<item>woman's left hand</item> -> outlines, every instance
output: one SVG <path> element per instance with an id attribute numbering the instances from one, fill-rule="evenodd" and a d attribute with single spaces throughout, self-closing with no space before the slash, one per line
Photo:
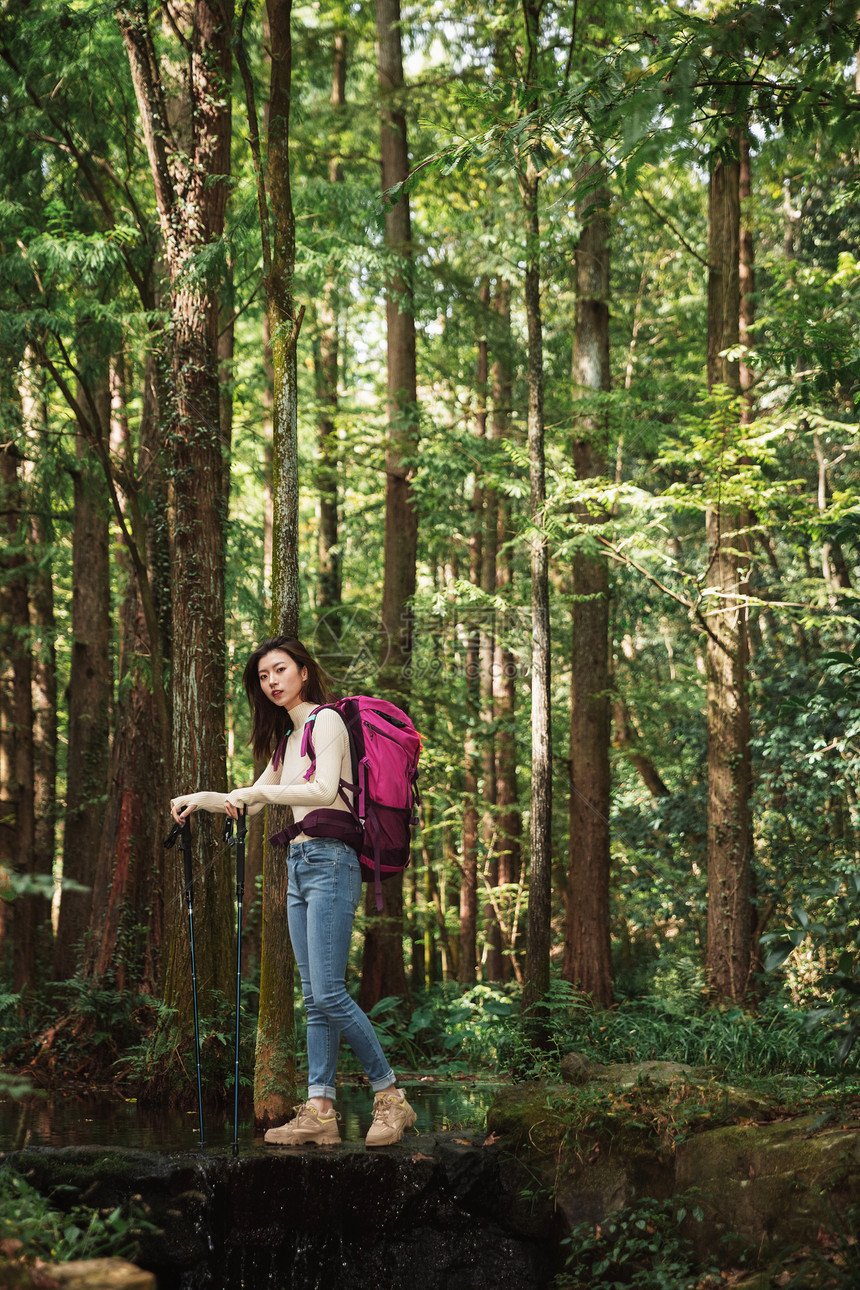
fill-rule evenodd
<path id="1" fill-rule="evenodd" d="M 225 798 L 225 810 L 228 817 L 234 820 L 236 820 L 241 812 L 246 811 L 246 804 L 242 795 L 242 790 L 235 790 Z"/>

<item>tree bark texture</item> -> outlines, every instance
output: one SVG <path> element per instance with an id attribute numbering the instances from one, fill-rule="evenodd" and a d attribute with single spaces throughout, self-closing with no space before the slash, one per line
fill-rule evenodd
<path id="1" fill-rule="evenodd" d="M 609 820 L 610 799 L 609 586 L 607 562 L 591 550 L 579 547 L 573 555 L 570 757 L 570 850 L 566 902 L 563 977 L 605 1007 L 612 1002 L 612 970 L 609 919 L 610 853 Z M 609 342 L 609 194 L 603 186 L 594 189 L 580 205 L 579 214 L 584 225 L 575 251 L 576 305 L 572 375 L 574 400 L 587 400 L 610 389 Z M 588 480 L 606 474 L 607 416 L 599 407 L 588 409 L 575 413 L 573 456 L 577 479 Z M 600 523 L 606 518 L 583 507 L 577 517 L 581 525 Z"/>
<path id="2" fill-rule="evenodd" d="M 528 331 L 528 445 L 530 468 L 530 556 L 532 632 L 531 678 L 531 756 L 529 908 L 527 940 L 527 970 L 522 1002 L 526 1013 L 546 996 L 549 986 L 549 959 L 551 943 L 552 893 L 552 840 L 551 833 L 552 789 L 551 764 L 550 643 L 548 549 L 544 533 L 546 493 L 543 348 L 540 291 L 540 231 L 538 197 L 539 180 L 531 157 L 522 184 L 527 244 L 525 282 L 525 303 Z"/>
<path id="3" fill-rule="evenodd" d="M 486 947 L 484 979 L 494 981 L 503 980 L 502 933 L 499 918 L 499 858 L 494 810 L 496 795 L 496 772 L 494 712 L 495 625 L 493 612 L 486 606 L 496 593 L 498 493 L 488 475 L 483 476 L 480 491 L 481 510 L 476 516 L 480 539 L 480 563 L 478 579 L 481 591 L 488 598 L 479 615 L 478 660 L 478 708 L 480 737 L 481 817 L 481 834 L 484 859 L 484 892 L 486 897 L 483 912 Z M 487 440 L 490 383 L 488 338 L 493 320 L 489 278 L 483 277 L 480 288 L 481 334 L 478 345 L 476 433 L 480 439 Z"/>
<path id="4" fill-rule="evenodd" d="M 755 308 L 755 258 L 750 206 L 752 193 L 750 154 L 750 133 L 745 125 L 740 131 L 739 184 L 740 225 L 739 240 L 739 343 L 749 349 L 754 348 Z M 744 354 L 739 362 L 739 384 L 743 399 L 741 411 L 742 423 L 749 424 L 754 420 L 754 374 Z"/>
<path id="5" fill-rule="evenodd" d="M 268 129 L 265 177 L 261 177 L 261 224 L 265 246 L 267 322 L 272 372 L 272 604 L 270 628 L 272 635 L 298 636 L 300 605 L 298 554 L 298 506 L 299 502 L 297 349 L 302 313 L 297 314 L 293 292 L 295 267 L 295 228 L 289 155 L 292 70 L 291 0 L 267 0 L 265 24 L 270 65 L 269 93 L 265 111 Z M 264 828 L 260 992 L 255 1054 L 254 1105 L 255 1122 L 262 1127 L 284 1119 L 295 1096 L 294 1005 L 293 982 L 295 963 L 287 923 L 287 870 L 285 849 L 268 844 L 268 837 L 288 826 L 292 818 L 289 808 L 267 808 Z"/>
<path id="6" fill-rule="evenodd" d="M 500 907 L 505 911 L 507 925 L 512 926 L 512 891 L 520 876 L 522 823 L 520 814 L 517 775 L 516 712 L 518 666 L 503 623 L 496 633 L 493 666 L 493 705 L 496 730 L 495 743 L 495 768 L 496 842 Z M 492 404 L 491 435 L 498 444 L 510 433 L 510 411 L 512 402 L 510 284 L 500 278 L 496 283 L 493 305 L 497 320 L 491 377 L 492 383 Z M 488 523 L 496 523 L 496 592 L 503 597 L 511 595 L 513 588 L 513 563 L 509 544 L 513 536 L 508 498 L 501 492 L 496 495 L 495 517 L 488 512 Z M 510 976 L 510 954 L 504 976 Z M 515 948 L 508 942 L 509 953 Z"/>
<path id="7" fill-rule="evenodd" d="M 272 633 L 298 636 L 300 592 L 298 560 L 298 504 L 299 492 L 297 426 L 298 417 L 297 366 L 298 329 L 293 292 L 295 267 L 295 220 L 292 199 L 289 152 L 292 71 L 291 0 L 267 0 L 271 66 L 267 163 L 266 179 L 269 196 L 271 252 L 270 271 L 265 284 L 274 377 L 273 400 L 273 583 Z"/>
<path id="8" fill-rule="evenodd" d="M 0 520 L 3 540 L 2 563 L 0 570 L 0 616 L 2 671 L 0 675 L 0 787 L 0 872 L 5 866 L 18 875 L 32 875 L 35 843 L 33 714 L 26 529 L 22 491 L 20 454 L 13 442 L 0 447 Z M 3 901 L 4 950 L 12 953 L 12 980 L 14 992 L 24 994 L 36 985 L 38 964 L 37 945 L 39 930 L 50 918 L 50 900 L 33 894 L 20 895 L 11 907 Z"/>
<path id="9" fill-rule="evenodd" d="M 319 332 L 314 354 L 317 406 L 317 452 L 316 479 L 318 495 L 318 608 L 321 621 L 317 627 L 317 636 L 336 651 L 341 634 L 341 560 L 339 546 L 339 513 L 338 480 L 340 467 L 336 418 L 338 406 L 339 351 L 339 295 L 337 287 L 337 261 L 333 259 L 329 262 L 318 311 Z M 347 36 L 339 31 L 334 40 L 332 85 L 330 101 L 338 125 L 346 103 Z M 344 183 L 343 165 L 333 156 L 329 165 L 329 179 L 332 184 Z"/>
<path id="10" fill-rule="evenodd" d="M 465 657 L 465 686 L 466 694 L 465 717 L 463 822 L 460 882 L 458 980 L 466 986 L 476 981 L 479 850 L 479 816 L 478 801 L 480 768 L 478 688 L 479 653 L 479 633 L 476 625 L 470 622 L 466 626 Z M 473 526 L 470 538 L 470 574 L 473 582 L 480 576 L 481 548 L 480 520 L 475 512 L 480 512 L 481 487 L 476 482 L 473 500 Z"/>
<path id="11" fill-rule="evenodd" d="M 362 976 L 358 999 L 359 1005 L 368 1012 L 381 998 L 408 993 L 403 953 L 403 873 L 388 878 L 383 887 L 383 911 L 377 912 L 374 883 L 366 883 L 364 909 L 367 929 L 362 964 Z"/>
<path id="12" fill-rule="evenodd" d="M 413 624 L 411 601 L 416 586 L 417 518 L 411 486 L 418 431 L 416 352 L 410 207 L 405 193 L 396 204 L 387 205 L 385 219 L 385 241 L 389 267 L 386 282 L 387 364 L 387 408 L 386 495 L 382 620 L 383 632 L 380 681 L 383 689 L 401 702 L 408 702 Z M 400 0 L 376 0 L 376 53 L 380 100 L 381 181 L 383 193 L 408 178 L 409 162 L 402 54 Z"/>
<path id="13" fill-rule="evenodd" d="M 85 972 L 99 982 L 112 982 L 115 988 L 157 995 L 164 938 L 164 824 L 151 805 L 169 796 L 155 695 L 147 659 L 151 648 L 138 579 L 128 576 L 122 609 L 118 692 L 109 770 L 107 804 L 101 829 L 93 888 Z M 154 356 L 150 356 L 145 369 L 137 477 L 147 479 L 148 506 L 140 541 L 146 552 L 159 617 L 168 592 L 159 551 L 162 537 L 160 517 L 166 508 L 166 483 L 161 465 Z M 115 390 L 115 416 L 122 426 L 125 421 L 125 382 L 119 378 Z M 183 897 L 174 886 L 166 898 L 174 903 Z"/>
<path id="14" fill-rule="evenodd" d="M 412 272 L 411 224 L 408 199 L 404 194 L 396 204 L 386 207 L 385 240 L 389 264 L 386 282 L 387 390 L 386 498 L 385 503 L 384 567 L 379 687 L 388 696 L 408 709 L 413 629 L 412 598 L 416 588 L 417 520 L 411 485 L 418 427 L 416 354 Z M 402 58 L 400 0 L 375 0 L 377 74 L 380 97 L 381 182 L 383 193 L 407 177 L 409 168 Z M 402 946 L 403 875 L 394 875 L 385 885 L 383 915 L 377 915 L 373 890 L 369 885 L 364 909 L 368 919 L 362 964 L 361 1007 L 368 1009 L 383 996 L 406 993 Z"/>
<path id="15" fill-rule="evenodd" d="M 53 568 L 50 552 L 54 539 L 51 511 L 51 489 L 48 483 L 40 482 L 32 472 L 28 481 L 30 498 L 28 523 L 31 550 L 39 556 L 30 574 L 30 619 L 33 646 L 32 677 L 34 776 L 34 871 L 45 874 L 52 874 L 56 847 L 58 729 Z M 21 390 L 24 430 L 33 445 L 48 432 L 47 403 L 33 368 L 29 362 Z"/>
<path id="16" fill-rule="evenodd" d="M 741 1002 L 748 988 L 751 957 L 750 869 L 752 860 L 750 729 L 748 689 L 748 654 L 746 610 L 741 594 L 746 539 L 738 533 L 740 515 L 721 505 L 718 493 L 705 518 L 710 561 L 706 584 L 713 589 L 707 621 L 708 792 L 708 868 L 707 975 L 714 997 Z M 738 342 L 739 314 L 739 245 L 740 215 L 738 162 L 717 162 L 711 174 L 709 196 L 708 371 L 709 387 L 720 383 L 737 392 L 739 388 L 738 362 L 720 354 Z"/>
<path id="17" fill-rule="evenodd" d="M 74 475 L 74 509 L 71 667 L 68 691 L 68 754 L 62 879 L 84 886 L 85 891 L 62 890 L 54 952 L 54 975 L 57 980 L 70 980 L 79 966 L 82 933 L 88 927 L 99 838 L 107 795 L 112 687 L 109 532 L 108 509 L 101 468 L 92 468 L 87 436 L 80 430 L 77 437 L 77 465 Z M 98 417 L 103 438 L 109 435 L 109 398 L 108 375 L 106 364 L 93 388 L 93 415 Z"/>
<path id="18" fill-rule="evenodd" d="M 222 233 L 230 170 L 232 6 L 194 0 L 178 18 L 188 48 L 187 79 L 168 109 L 169 65 L 159 61 L 144 0 L 133 0 L 116 11 L 126 49 L 156 196 L 164 258 L 171 285 L 168 348 L 170 373 L 168 406 L 164 407 L 170 470 L 172 649 L 171 687 L 173 732 L 168 781 L 179 793 L 201 786 L 225 791 L 224 490 L 219 414 L 218 345 L 218 305 L 213 286 L 186 272 L 190 258 Z M 199 813 L 195 859 L 196 952 L 203 1014 L 210 1011 L 213 990 L 228 995 L 233 984 L 232 937 L 233 884 L 226 865 L 208 871 L 202 856 L 211 856 L 219 843 L 216 822 Z M 187 1026 L 191 1015 L 190 957 L 187 916 L 182 898 L 181 856 L 171 851 L 166 872 L 164 1000 L 178 1009 L 179 1026 Z"/>

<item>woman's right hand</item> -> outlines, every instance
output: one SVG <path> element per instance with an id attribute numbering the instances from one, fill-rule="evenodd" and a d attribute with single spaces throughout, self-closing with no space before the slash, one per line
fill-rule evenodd
<path id="1" fill-rule="evenodd" d="M 178 798 L 171 801 L 171 815 L 175 822 L 181 825 L 197 808 L 196 804 L 191 804 L 185 805 L 185 798 Z"/>

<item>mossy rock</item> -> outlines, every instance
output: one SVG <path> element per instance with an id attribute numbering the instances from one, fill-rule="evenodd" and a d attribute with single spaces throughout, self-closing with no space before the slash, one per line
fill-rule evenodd
<path id="1" fill-rule="evenodd" d="M 503 1137 L 507 1148 L 516 1151 L 522 1146 L 528 1145 L 539 1151 L 545 1147 L 553 1150 L 565 1135 L 568 1109 L 565 1099 L 567 1090 L 542 1083 L 512 1085 L 501 1089 L 495 1095 L 488 1112 L 487 1127 L 488 1135 Z"/>
<path id="2" fill-rule="evenodd" d="M 690 1227 L 688 1234 L 700 1252 L 725 1251 L 730 1257 L 754 1246 L 766 1253 L 806 1245 L 815 1246 L 821 1232 L 832 1231 L 860 1196 L 860 1131 L 856 1128 L 819 1128 L 815 1116 L 806 1116 L 779 1123 L 725 1126 L 687 1140 L 677 1148 L 675 1178 L 677 1192 L 696 1191 L 706 1221 Z"/>
<path id="3" fill-rule="evenodd" d="M 576 1067 L 586 1078 L 577 1084 L 551 1085 L 539 1083 L 512 1085 L 498 1092 L 488 1112 L 488 1130 L 507 1139 L 506 1146 L 515 1151 L 530 1148 L 539 1154 L 556 1151 L 561 1147 L 587 1156 L 594 1146 L 608 1139 L 628 1151 L 671 1151 L 676 1141 L 720 1125 L 747 1120 L 769 1120 L 778 1110 L 772 1099 L 707 1078 L 701 1071 L 675 1063 L 649 1062 L 633 1065 L 616 1064 L 601 1068 Z"/>
<path id="4" fill-rule="evenodd" d="M 531 1179 L 530 1190 L 549 1193 L 569 1229 L 581 1222 L 599 1223 L 609 1214 L 647 1197 L 658 1200 L 681 1194 L 693 1197 L 706 1215 L 702 1224 L 688 1217 L 685 1230 L 701 1258 L 735 1259 L 756 1250 L 772 1265 L 782 1251 L 815 1246 L 820 1233 L 833 1231 L 860 1196 L 860 1127 L 825 1128 L 812 1116 L 775 1121 L 776 1103 L 755 1093 L 699 1078 L 701 1073 L 660 1064 L 655 1082 L 653 1064 L 646 1064 L 647 1079 L 622 1067 L 622 1080 L 613 1079 L 613 1067 L 578 1086 L 519 1085 L 507 1087 L 494 1099 L 487 1125 Z"/>

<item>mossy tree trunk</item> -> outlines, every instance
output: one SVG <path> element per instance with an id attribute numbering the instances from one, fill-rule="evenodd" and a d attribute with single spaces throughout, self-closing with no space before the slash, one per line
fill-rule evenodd
<path id="1" fill-rule="evenodd" d="M 298 636 L 300 595 L 298 559 L 298 541 L 297 344 L 305 309 L 296 310 L 293 294 L 295 263 L 295 221 L 292 200 L 289 150 L 292 67 L 291 0 L 267 0 L 264 24 L 268 34 L 270 77 L 267 106 L 268 144 L 264 168 L 253 77 L 240 29 L 235 47 L 245 91 L 256 179 L 273 381 L 272 418 L 272 607 L 270 627 L 272 635 Z M 258 1126 L 284 1119 L 295 1096 L 294 1001 L 294 962 L 287 921 L 287 870 L 285 849 L 264 843 L 260 989 L 254 1080 L 254 1114 Z M 267 809 L 265 831 L 267 836 L 284 828 L 290 821 L 289 808 Z"/>
<path id="2" fill-rule="evenodd" d="M 171 670 L 172 736 L 167 779 L 175 793 L 203 787 L 225 791 L 224 480 L 219 418 L 218 343 L 218 300 L 214 285 L 188 273 L 190 259 L 223 233 L 230 164 L 232 6 L 195 0 L 177 19 L 187 75 L 177 81 L 169 49 L 160 60 L 144 0 L 131 0 L 116 11 L 127 54 L 155 191 L 170 292 L 170 322 L 165 344 L 167 398 L 163 410 L 169 474 L 172 666 Z M 233 886 L 228 867 L 205 864 L 220 845 L 218 820 L 200 812 L 194 861 L 195 926 L 201 1012 L 210 1015 L 216 998 L 230 996 L 233 981 Z M 171 851 L 165 877 L 165 950 L 162 996 L 186 1030 L 192 1014 L 188 920 L 182 892 L 181 855 Z"/>
<path id="3" fill-rule="evenodd" d="M 529 901 L 527 940 L 527 967 L 522 1003 L 526 1014 L 547 995 L 549 985 L 552 903 L 552 854 L 551 823 L 552 813 L 549 584 L 547 543 L 544 533 L 546 493 L 543 348 L 540 291 L 540 227 L 538 201 L 539 179 L 531 156 L 522 183 L 527 242 L 525 284 L 525 301 L 528 329 L 528 445 L 530 469 L 530 553 L 532 632 L 531 677 L 531 765 Z M 541 1027 L 534 1027 L 538 1039 Z"/>

